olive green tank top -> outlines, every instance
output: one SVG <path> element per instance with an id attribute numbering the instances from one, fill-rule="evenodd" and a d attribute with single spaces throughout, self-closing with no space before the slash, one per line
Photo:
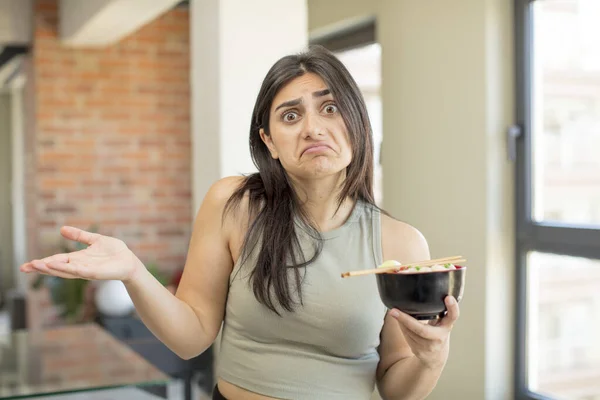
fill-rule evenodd
<path id="1" fill-rule="evenodd" d="M 369 400 L 374 389 L 376 369 L 379 361 L 378 347 L 386 309 L 380 299 L 374 275 L 342 279 L 340 274 L 347 271 L 373 268 L 382 263 L 380 212 L 362 202 L 357 202 L 350 216 L 340 228 L 322 234 L 324 241 L 322 251 L 318 258 L 301 271 L 303 304 L 293 312 L 282 312 L 281 318 L 255 299 L 248 277 L 257 255 L 252 253 L 243 266 L 238 262 L 232 271 L 218 359 L 218 377 L 247 390 L 275 398 L 316 400 L 320 399 Z M 298 235 L 303 249 L 314 249 L 314 243 L 305 232 L 299 231 Z M 309 252 L 306 256 L 309 260 L 313 253 Z"/>

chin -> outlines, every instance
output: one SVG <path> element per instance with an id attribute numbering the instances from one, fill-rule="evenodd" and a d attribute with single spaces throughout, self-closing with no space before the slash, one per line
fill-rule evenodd
<path id="1" fill-rule="evenodd" d="M 350 163 L 338 162 L 341 160 L 333 160 L 326 157 L 317 157 L 309 162 L 306 162 L 300 165 L 291 165 L 290 168 L 286 168 L 287 173 L 299 179 L 320 179 L 343 174 L 345 175 L 346 169 Z"/>
<path id="2" fill-rule="evenodd" d="M 308 168 L 304 169 L 301 174 L 304 178 L 313 179 L 317 179 L 329 177 L 339 175 L 345 173 L 346 168 L 345 166 L 323 165 L 315 165 Z"/>

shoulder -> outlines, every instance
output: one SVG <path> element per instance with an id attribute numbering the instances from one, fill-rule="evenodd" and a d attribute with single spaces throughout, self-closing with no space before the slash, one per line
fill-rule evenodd
<path id="1" fill-rule="evenodd" d="M 397 220 L 382 213 L 381 218 L 381 226 L 382 244 L 384 261 L 392 259 L 404 263 L 425 260 L 430 258 L 429 246 L 425 237 L 417 228 L 405 222 Z"/>
<path id="2" fill-rule="evenodd" d="M 203 200 L 215 204 L 219 204 L 223 207 L 227 202 L 233 195 L 243 184 L 246 178 L 239 176 L 231 176 L 220 179 L 212 184 Z"/>
<path id="3" fill-rule="evenodd" d="M 203 199 L 200 211 L 207 208 L 211 212 L 216 212 L 228 214 L 230 212 L 236 213 L 245 205 L 247 205 L 247 194 L 240 192 L 247 178 L 240 176 L 231 176 L 220 179 L 212 184 Z"/>
<path id="4" fill-rule="evenodd" d="M 230 241 L 240 229 L 239 228 L 240 223 L 244 226 L 248 213 L 248 195 L 241 191 L 247 179 L 242 176 L 231 176 L 220 179 L 212 184 L 205 195 L 203 199 L 195 221 L 195 230 L 202 231 L 213 229 L 221 234 L 224 239 Z"/>
<path id="5" fill-rule="evenodd" d="M 251 217 L 251 208 L 250 195 L 252 181 L 252 177 L 236 176 L 230 176 L 219 180 L 212 185 L 207 194 L 205 201 L 213 204 L 212 214 L 215 218 L 219 218 L 221 226 L 221 231 L 223 236 L 227 242 L 232 259 L 237 260 L 241 254 L 245 237 L 249 229 Z"/>
<path id="6" fill-rule="evenodd" d="M 391 236 L 396 239 L 407 240 L 412 244 L 416 244 L 418 243 L 425 244 L 427 243 L 424 235 L 415 227 L 405 222 L 393 218 L 387 215 L 381 214 L 382 233 L 387 236 Z"/>
<path id="7" fill-rule="evenodd" d="M 198 211 L 198 221 L 206 222 L 206 218 L 223 220 L 221 219 L 231 220 L 238 216 L 240 209 L 247 208 L 247 200 L 242 192 L 239 196 L 238 194 L 247 178 L 240 176 L 231 176 L 220 179 L 212 184 L 205 195 Z M 237 202 L 230 203 L 230 201 L 236 200 L 237 197 Z"/>

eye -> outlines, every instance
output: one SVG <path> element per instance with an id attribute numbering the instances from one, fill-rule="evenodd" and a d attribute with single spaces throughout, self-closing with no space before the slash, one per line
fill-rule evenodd
<path id="1" fill-rule="evenodd" d="M 324 109 L 326 114 L 332 114 L 337 113 L 338 109 L 336 105 L 334 104 L 327 104 Z"/>
<path id="2" fill-rule="evenodd" d="M 291 111 L 282 115 L 282 119 L 286 122 L 293 122 L 297 120 L 298 118 L 298 114 L 295 112 Z"/>

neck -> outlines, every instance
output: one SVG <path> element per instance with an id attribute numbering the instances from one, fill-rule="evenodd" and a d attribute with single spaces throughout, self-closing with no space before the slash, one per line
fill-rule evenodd
<path id="1" fill-rule="evenodd" d="M 322 178 L 317 180 L 290 179 L 299 198 L 302 206 L 318 230 L 322 232 L 330 231 L 343 225 L 353 210 L 354 202 L 352 199 L 345 199 L 339 205 L 339 195 L 342 188 L 345 176 L 341 174 Z"/>

